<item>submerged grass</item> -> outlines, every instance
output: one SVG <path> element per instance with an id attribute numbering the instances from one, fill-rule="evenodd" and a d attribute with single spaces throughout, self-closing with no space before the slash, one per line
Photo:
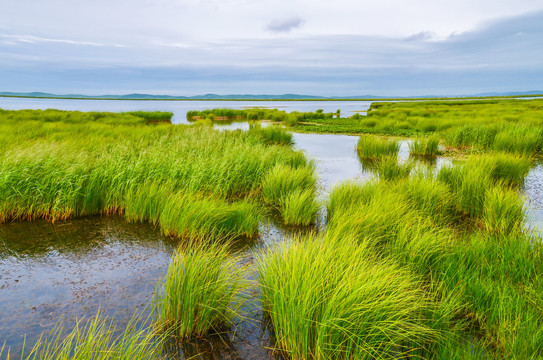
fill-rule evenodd
<path id="1" fill-rule="evenodd" d="M 99 314 L 86 322 L 82 320 L 78 321 L 73 329 L 67 333 L 61 323 L 57 324 L 50 334 L 44 335 L 27 351 L 23 350 L 20 359 L 25 360 L 137 360 L 166 359 L 162 352 L 167 333 L 158 336 L 148 325 L 137 325 L 140 321 L 136 318 L 132 319 L 125 330 L 121 331 L 111 322 Z M 8 352 L 6 360 L 10 358 Z M 2 352 L 0 348 L 0 357 Z"/>
<path id="2" fill-rule="evenodd" d="M 160 329 L 171 331 L 177 338 L 186 339 L 203 336 L 211 332 L 217 332 L 229 326 L 231 321 L 237 314 L 242 302 L 242 293 L 247 287 L 247 281 L 242 277 L 245 271 L 244 267 L 238 266 L 236 257 L 229 254 L 228 245 L 216 243 L 191 243 L 182 247 L 173 257 L 164 280 L 158 286 L 155 297 L 155 319 Z"/>

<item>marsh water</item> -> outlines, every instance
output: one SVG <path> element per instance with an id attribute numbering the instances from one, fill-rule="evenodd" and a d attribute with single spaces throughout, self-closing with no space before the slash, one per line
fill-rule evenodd
<path id="1" fill-rule="evenodd" d="M 41 333 L 51 331 L 60 318 L 68 329 L 82 316 L 91 317 L 99 311 L 123 327 L 137 311 L 149 316 L 149 306 L 157 284 L 165 273 L 178 241 L 161 235 L 158 229 L 149 224 L 129 223 L 118 217 L 87 217 L 53 224 L 41 221 L 0 224 L 0 347 L 3 342 L 16 354 L 25 340 L 29 344 L 34 343 Z M 0 99 L 0 108 L 11 109 L 36 108 L 57 108 L 69 110 L 116 111 L 141 110 L 162 110 L 174 112 L 176 123 L 186 123 L 185 116 L 187 110 L 229 106 L 239 108 L 250 106 L 283 107 L 287 110 L 313 111 L 319 107 L 331 112 L 339 109 L 343 112 L 366 110 L 370 102 L 264 102 L 193 102 L 57 100 L 23 99 Z M 236 320 L 236 332 L 192 341 L 172 350 L 171 359 L 249 359 L 280 358 L 279 354 L 272 351 L 274 340 L 266 325 L 258 302 L 259 295 L 256 288 L 245 310 L 246 318 Z M 352 179 L 364 180 L 373 176 L 356 155 L 357 136 L 339 135 L 300 134 L 293 134 L 296 148 L 302 150 L 315 161 L 319 179 L 321 196 L 325 197 L 333 185 L 339 182 Z M 271 220 L 261 225 L 261 235 L 255 239 L 239 240 L 234 251 L 242 254 L 244 262 L 251 263 L 262 250 L 295 234 L 301 230 L 285 227 Z M 529 208 L 530 224 L 534 227 L 543 228 L 543 165 L 537 165 L 528 176 L 524 190 Z M 401 141 L 400 162 L 409 158 L 408 141 Z M 450 160 L 439 158 L 431 165 L 438 168 Z M 247 125 L 223 125 L 223 129 L 242 128 Z"/>

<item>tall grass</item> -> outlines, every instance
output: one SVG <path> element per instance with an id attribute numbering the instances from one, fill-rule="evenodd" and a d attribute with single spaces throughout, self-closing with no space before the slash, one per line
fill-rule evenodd
<path id="1" fill-rule="evenodd" d="M 157 335 L 151 327 L 137 325 L 137 318 L 132 319 L 125 330 L 121 331 L 110 321 L 98 314 L 86 322 L 82 320 L 78 321 L 73 329 L 67 333 L 61 323 L 57 324 L 50 334 L 44 335 L 27 351 L 23 350 L 20 360 L 66 360 L 71 359 L 76 360 L 127 360 L 132 359 L 139 360 L 166 359 L 162 353 L 163 345 L 166 339 L 166 334 Z"/>
<path id="2" fill-rule="evenodd" d="M 191 243 L 179 249 L 173 257 L 166 275 L 164 279 L 157 288 L 155 299 L 155 317 L 159 328 L 169 330 L 179 338 L 184 339 L 203 336 L 211 332 L 216 332 L 229 326 L 231 321 L 237 314 L 242 301 L 241 295 L 247 284 L 243 277 L 245 268 L 236 266 L 236 258 L 229 254 L 227 245 L 199 243 Z"/>
<path id="3" fill-rule="evenodd" d="M 515 190 L 505 189 L 499 186 L 488 190 L 485 198 L 483 218 L 484 224 L 487 232 L 496 235 L 506 235 L 515 232 L 522 231 L 525 219 L 525 212 L 523 200 Z"/>
<path id="4" fill-rule="evenodd" d="M 377 259 L 393 263 L 424 280 L 421 289 L 435 310 L 427 312 L 424 324 L 437 333 L 446 334 L 413 350 L 409 355 L 418 358 L 502 358 L 509 359 L 543 357 L 543 314 L 540 310 L 542 249 L 540 240 L 524 230 L 524 215 L 523 202 L 517 191 L 520 175 L 524 173 L 526 159 L 498 154 L 496 156 L 474 157 L 456 166 L 443 168 L 437 177 L 419 175 L 392 181 L 363 184 L 344 184 L 332 190 L 329 203 L 329 223 L 324 238 L 332 238 L 349 243 L 354 242 L 370 250 Z M 521 170 L 508 169 L 509 160 Z M 389 354 L 380 352 L 376 357 L 387 358 Z M 330 260 L 330 269 L 334 269 L 338 264 Z"/>
<path id="5" fill-rule="evenodd" d="M 277 210 L 287 224 L 298 225 L 308 225 L 313 222 L 320 208 L 319 204 L 315 201 L 316 183 L 316 178 L 313 169 L 309 167 L 295 168 L 289 166 L 277 165 L 267 174 L 262 183 L 262 196 L 265 202 Z"/>
<path id="6" fill-rule="evenodd" d="M 413 163 L 409 162 L 404 163 L 400 164 L 396 156 L 386 156 L 376 163 L 376 169 L 380 179 L 387 180 L 394 180 L 402 178 L 409 176 L 413 168 Z"/>
<path id="7" fill-rule="evenodd" d="M 379 159 L 386 156 L 396 156 L 399 150 L 399 145 L 398 141 L 382 139 L 374 136 L 360 136 L 357 146 L 357 150 L 360 158 L 368 160 L 372 160 Z"/>
<path id="8" fill-rule="evenodd" d="M 228 234 L 253 236 L 257 233 L 259 217 L 260 188 L 265 177 L 277 164 L 298 169 L 307 168 L 306 172 L 312 175 L 313 169 L 303 155 L 285 146 L 277 146 L 272 143 L 289 143 L 290 135 L 279 129 L 261 130 L 258 135 L 253 132 L 220 132 L 206 128 L 160 124 L 149 126 L 144 114 L 86 113 L 49 110 L 43 111 L 0 111 L 0 222 L 41 218 L 56 221 L 72 217 L 102 214 L 125 214 L 130 221 L 147 221 L 157 224 L 165 234 L 182 236 Z M 159 116 L 152 112 L 147 118 L 153 119 Z"/>
<path id="9" fill-rule="evenodd" d="M 263 128 L 257 125 L 254 125 L 250 128 L 249 133 L 258 136 L 263 142 L 267 144 L 288 145 L 293 145 L 292 134 L 288 133 L 283 129 L 277 126 L 271 126 Z"/>
<path id="10" fill-rule="evenodd" d="M 418 288 L 418 283 L 410 274 L 390 262 L 377 260 L 371 250 L 348 239 L 341 241 L 313 239 L 306 239 L 290 245 L 283 245 L 266 253 L 259 259 L 257 264 L 261 283 L 264 308 L 271 320 L 280 347 L 293 359 L 363 359 L 406 356 L 411 350 L 438 336 L 425 322 L 424 317 L 431 307 L 424 295 Z"/>
<path id="11" fill-rule="evenodd" d="M 320 204 L 315 199 L 314 191 L 310 189 L 304 190 L 297 189 L 289 193 L 280 200 L 280 212 L 286 224 L 295 225 L 303 225 L 305 226 L 314 223 L 315 219 L 320 208 Z"/>
<path id="12" fill-rule="evenodd" d="M 441 153 L 439 149 L 439 138 L 435 136 L 432 136 L 424 140 L 418 139 L 411 142 L 409 144 L 410 155 L 419 156 L 424 156 L 428 157 L 435 156 L 439 155 Z"/>

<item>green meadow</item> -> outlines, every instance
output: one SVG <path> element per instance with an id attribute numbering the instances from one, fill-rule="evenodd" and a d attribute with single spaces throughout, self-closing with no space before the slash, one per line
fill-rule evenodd
<path id="1" fill-rule="evenodd" d="M 364 359 L 543 359 L 543 241 L 527 221 L 527 206 L 522 194 L 523 182 L 543 151 L 543 100 L 501 100 L 389 102 L 373 103 L 367 116 L 344 116 L 319 110 L 307 113 L 262 109 L 189 111 L 187 118 L 193 125 L 171 125 L 169 113 L 88 113 L 51 110 L 0 111 L 0 222 L 42 219 L 57 223 L 73 217 L 120 214 L 129 222 L 149 222 L 160 228 L 163 233 L 183 239 L 163 279 L 157 284 L 152 304 L 152 316 L 140 327 L 131 324 L 126 331 L 116 331 L 99 315 L 70 332 L 58 329 L 27 349 L 23 359 L 144 359 L 165 357 L 161 349 L 168 340 L 182 342 L 220 332 L 236 332 L 235 319 L 244 317 L 244 305 L 257 300 L 276 339 L 275 349 L 283 358 L 297 360 Z M 376 174 L 371 180 L 342 182 L 333 187 L 325 199 L 320 196 L 315 164 L 293 149 L 290 131 L 355 134 L 360 135 L 355 151 L 364 167 Z M 246 263 L 231 249 L 239 237 L 258 237 L 259 225 L 271 218 L 309 231 L 255 252 L 253 261 Z M 253 124 L 248 131 L 218 131 L 208 125 L 222 121 L 254 121 L 269 120 L 283 126 L 261 127 Z M 399 162 L 399 136 L 409 136 L 410 160 Z M 452 161 L 437 169 L 427 164 L 444 154 Z M 325 227 L 315 226 L 321 208 L 326 208 Z"/>

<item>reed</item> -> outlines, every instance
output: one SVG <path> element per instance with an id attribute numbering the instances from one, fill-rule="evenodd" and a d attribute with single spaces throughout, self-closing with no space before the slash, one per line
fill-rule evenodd
<path id="1" fill-rule="evenodd" d="M 292 151 L 288 146 L 277 146 L 270 143 L 289 143 L 290 135 L 279 129 L 262 130 L 259 135 L 249 132 L 220 132 L 208 128 L 170 125 L 158 123 L 150 127 L 147 120 L 159 118 L 159 114 L 152 113 L 146 117 L 143 113 L 129 114 L 23 110 L 24 111 L 0 111 L 0 170 L 0 221 L 29 220 L 40 218 L 56 221 L 73 217 L 103 214 L 121 214 L 131 221 L 147 221 L 158 225 L 166 235 L 201 237 L 211 235 L 253 236 L 257 233 L 261 210 L 260 187 L 268 173 L 277 165 L 301 170 L 310 178 L 314 178 L 312 167 L 301 153 Z"/>

